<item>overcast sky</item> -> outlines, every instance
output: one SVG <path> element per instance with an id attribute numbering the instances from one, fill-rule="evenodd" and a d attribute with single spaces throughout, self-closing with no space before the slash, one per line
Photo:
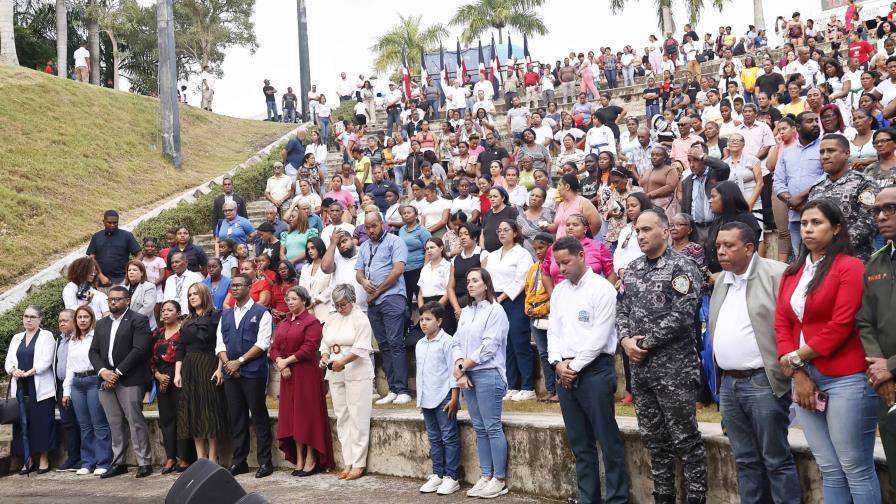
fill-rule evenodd
<path id="1" fill-rule="evenodd" d="M 310 52 L 311 82 L 332 99 L 340 71 L 345 71 L 353 83 L 358 74 L 370 75 L 372 58 L 369 48 L 378 37 L 397 22 L 399 11 L 407 16 L 422 14 L 424 24 L 447 21 L 462 1 L 456 0 L 433 1 L 307 0 L 308 30 Z M 214 103 L 215 112 L 238 117 L 264 117 L 263 79 L 269 78 L 280 96 L 291 85 L 297 95 L 299 91 L 298 41 L 295 0 L 256 0 L 254 19 L 259 48 L 253 56 L 240 47 L 227 50 L 223 68 L 225 77 L 217 82 Z M 538 10 L 550 32 L 546 37 L 535 37 L 528 42 L 533 59 L 553 62 L 571 51 L 586 52 L 607 45 L 619 50 L 629 43 L 642 52 L 650 34 L 659 34 L 653 0 L 634 0 L 624 12 L 614 15 L 608 10 L 609 0 L 586 2 L 579 0 L 549 0 Z M 734 0 L 722 11 L 705 10 L 697 26 L 698 33 L 716 33 L 719 25 L 732 25 L 736 34 L 742 34 L 753 19 L 752 1 Z M 771 27 L 776 16 L 783 15 L 788 18 L 796 9 L 803 14 L 803 19 L 820 16 L 823 0 L 771 1 L 765 0 L 766 26 Z M 680 0 L 673 12 L 680 39 L 681 27 L 688 21 Z M 455 46 L 460 29 L 449 27 L 451 38 L 445 42 L 446 48 Z M 590 9 L 587 23 L 580 12 L 586 5 Z M 198 95 L 190 97 L 191 103 L 198 105 Z M 514 35 L 514 45 L 521 44 L 521 37 Z M 484 35 L 483 44 L 490 42 L 490 35 Z"/>

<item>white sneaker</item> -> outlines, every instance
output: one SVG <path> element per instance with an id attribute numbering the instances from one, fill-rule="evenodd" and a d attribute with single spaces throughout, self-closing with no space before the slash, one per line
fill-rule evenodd
<path id="1" fill-rule="evenodd" d="M 514 401 L 524 401 L 533 400 L 537 397 L 535 392 L 531 390 L 521 390 L 511 398 Z"/>
<path id="2" fill-rule="evenodd" d="M 435 492 L 440 488 L 443 481 L 438 475 L 432 474 L 428 479 L 425 484 L 422 485 L 419 490 L 422 493 L 431 493 Z"/>
<path id="3" fill-rule="evenodd" d="M 500 481 L 496 478 L 492 478 L 488 483 L 485 488 L 480 491 L 479 496 L 481 498 L 490 499 L 506 494 L 509 490 L 505 482 Z"/>
<path id="4" fill-rule="evenodd" d="M 413 401 L 413 399 L 410 395 L 406 394 L 398 394 L 393 402 L 393 404 L 400 405 L 407 404 Z"/>
<path id="5" fill-rule="evenodd" d="M 91 474 L 91 471 L 87 468 L 80 468 L 82 469 L 78 469 L 75 474 L 78 475 L 87 475 Z"/>
<path id="6" fill-rule="evenodd" d="M 93 474 L 97 476 L 101 476 L 109 471 L 107 470 L 109 469 L 102 468 L 98 468 L 94 470 Z"/>
<path id="7" fill-rule="evenodd" d="M 375 404 L 380 405 L 384 405 L 393 403 L 397 397 L 397 394 L 390 392 L 384 397 L 380 399 L 375 401 Z"/>
<path id="8" fill-rule="evenodd" d="M 481 477 L 472 488 L 467 491 L 466 495 L 469 497 L 479 497 L 483 489 L 488 485 L 491 480 Z"/>
<path id="9" fill-rule="evenodd" d="M 442 479 L 442 482 L 436 492 L 439 495 L 448 495 L 452 494 L 456 492 L 461 488 L 458 482 L 450 477 L 446 477 Z"/>
<path id="10" fill-rule="evenodd" d="M 509 400 L 511 400 L 515 395 L 519 393 L 519 391 L 517 390 L 507 390 L 505 395 L 502 400 L 504 401 Z"/>

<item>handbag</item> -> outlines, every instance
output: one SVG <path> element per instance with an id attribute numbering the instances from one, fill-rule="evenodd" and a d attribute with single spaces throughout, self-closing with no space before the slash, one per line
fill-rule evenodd
<path id="1" fill-rule="evenodd" d="M 10 377 L 10 382 L 7 387 L 6 399 L 0 399 L 0 424 L 8 425 L 11 424 L 15 424 L 19 422 L 19 409 L 18 400 L 15 398 L 10 398 L 10 391 L 12 382 L 15 378 Z"/>

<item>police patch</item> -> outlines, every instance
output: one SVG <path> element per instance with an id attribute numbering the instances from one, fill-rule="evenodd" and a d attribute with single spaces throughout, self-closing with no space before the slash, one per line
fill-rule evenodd
<path id="1" fill-rule="evenodd" d="M 673 289 L 681 294 L 687 294 L 691 287 L 691 283 L 690 278 L 686 275 L 679 275 L 672 280 L 672 285 Z"/>
<path id="2" fill-rule="evenodd" d="M 867 190 L 860 193 L 858 197 L 858 202 L 866 206 L 870 206 L 874 205 L 875 197 L 871 190 Z"/>

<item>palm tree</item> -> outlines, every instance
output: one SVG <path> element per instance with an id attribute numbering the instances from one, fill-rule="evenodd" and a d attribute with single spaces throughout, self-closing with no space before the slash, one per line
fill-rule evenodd
<path id="1" fill-rule="evenodd" d="M 96 85 L 101 85 L 100 78 L 100 31 L 98 19 L 93 15 L 89 15 L 87 20 L 88 42 L 88 48 L 90 55 L 90 64 L 89 75 L 90 83 Z M 98 9 L 97 0 L 89 0 L 88 5 L 88 12 L 94 12 Z"/>
<path id="2" fill-rule="evenodd" d="M 380 36 L 370 50 L 375 53 L 374 68 L 378 73 L 402 66 L 402 50 L 406 48 L 410 69 L 420 68 L 420 57 L 421 47 L 424 51 L 436 48 L 441 40 L 448 37 L 448 30 L 440 23 L 425 27 L 421 25 L 422 15 L 406 17 L 399 14 L 400 22 L 391 28 L 384 34 Z"/>
<path id="3" fill-rule="evenodd" d="M 57 60 L 57 75 L 64 78 L 67 77 L 67 62 L 68 40 L 68 30 L 67 9 L 65 4 L 65 0 L 56 0 L 55 4 L 56 22 L 57 31 L 56 36 Z"/>
<path id="4" fill-rule="evenodd" d="M 18 60 L 16 50 L 14 27 L 14 0 L 0 0 L 0 64 L 18 65 Z"/>
<path id="5" fill-rule="evenodd" d="M 674 22 L 671 9 L 672 9 L 673 0 L 654 0 L 655 7 L 657 14 L 657 19 L 660 24 L 660 28 L 663 33 L 675 31 Z M 700 14 L 704 7 L 704 0 L 683 0 L 688 14 L 688 21 L 694 25 L 699 20 Z M 626 0 L 610 0 L 611 11 L 615 13 L 621 11 L 626 5 Z M 728 0 L 711 0 L 711 6 L 721 11 L 724 5 Z M 754 2 L 760 2 L 763 0 L 754 0 Z"/>
<path id="6" fill-rule="evenodd" d="M 757 30 L 765 28 L 764 21 L 763 0 L 753 0 L 754 14 L 754 24 Z"/>
<path id="7" fill-rule="evenodd" d="M 503 44 L 503 30 L 506 28 L 522 35 L 546 35 L 548 31 L 541 17 L 533 9 L 544 5 L 544 0 L 476 0 L 472 3 L 466 4 L 459 7 L 450 21 L 450 25 L 463 27 L 461 38 L 464 43 L 470 43 L 492 28 L 497 29 L 499 42 Z"/>

